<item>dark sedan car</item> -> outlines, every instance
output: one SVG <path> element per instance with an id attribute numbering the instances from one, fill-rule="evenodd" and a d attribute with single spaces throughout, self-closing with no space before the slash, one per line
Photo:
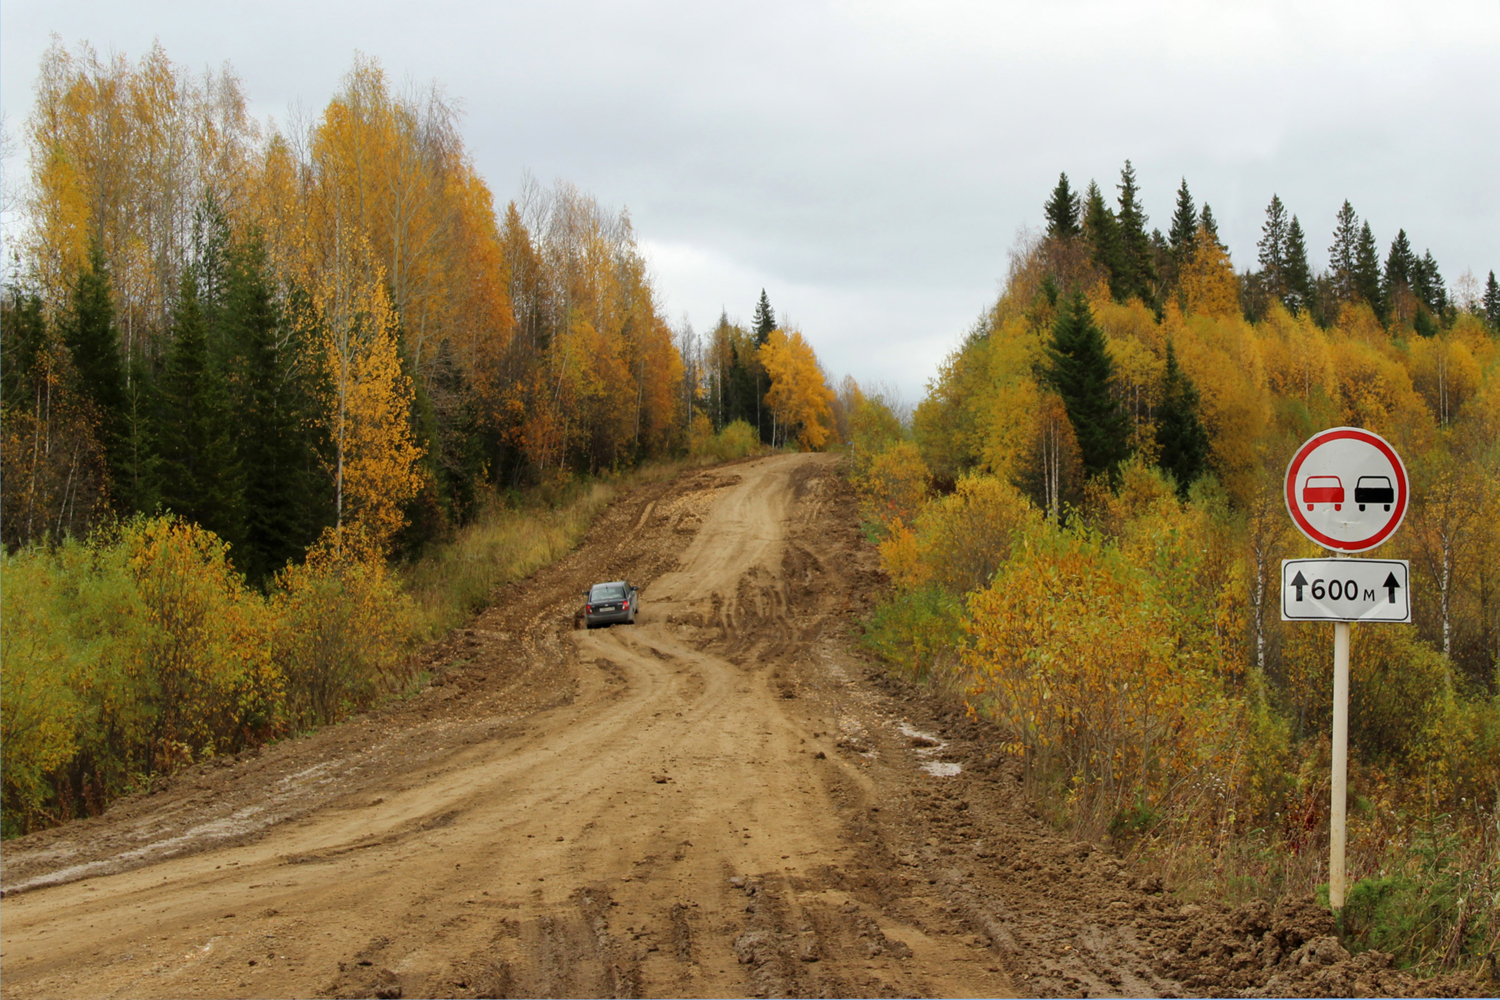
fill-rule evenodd
<path id="1" fill-rule="evenodd" d="M 620 623 L 633 624 L 638 608 L 638 590 L 625 581 L 596 583 L 586 594 L 585 623 L 588 628 L 609 624 Z"/>

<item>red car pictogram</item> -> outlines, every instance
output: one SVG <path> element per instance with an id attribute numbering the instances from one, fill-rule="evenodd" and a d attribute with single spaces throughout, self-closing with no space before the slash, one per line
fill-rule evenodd
<path id="1" fill-rule="evenodd" d="M 1331 503 L 1336 511 L 1341 510 L 1345 497 L 1345 491 L 1340 479 L 1335 476 L 1311 476 L 1305 483 L 1303 489 L 1303 500 L 1310 512 L 1316 503 Z"/>

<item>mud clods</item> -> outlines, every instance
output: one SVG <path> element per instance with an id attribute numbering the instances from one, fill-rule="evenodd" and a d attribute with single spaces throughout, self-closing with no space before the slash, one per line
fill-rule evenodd
<path id="1" fill-rule="evenodd" d="M 1206 995 L 1260 997 L 1425 996 L 1480 996 L 1489 994 L 1472 976 L 1459 975 L 1420 979 L 1393 967 L 1390 955 L 1372 950 L 1353 956 L 1340 942 L 1331 913 L 1308 896 L 1273 906 L 1259 899 L 1233 909 L 1209 904 L 1187 906 L 1140 921 L 1147 941 L 1157 949 L 1160 970 L 1178 978 L 1189 991 Z"/>

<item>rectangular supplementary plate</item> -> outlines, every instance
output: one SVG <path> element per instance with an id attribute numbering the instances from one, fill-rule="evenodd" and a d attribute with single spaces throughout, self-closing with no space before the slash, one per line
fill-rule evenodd
<path id="1" fill-rule="evenodd" d="M 1283 621 L 1405 622 L 1410 622 L 1409 561 L 1350 558 L 1283 559 L 1281 581 L 1281 617 Z"/>

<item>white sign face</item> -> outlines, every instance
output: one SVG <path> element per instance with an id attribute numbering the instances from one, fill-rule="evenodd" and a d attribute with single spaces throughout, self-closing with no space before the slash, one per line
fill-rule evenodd
<path id="1" fill-rule="evenodd" d="M 1288 465 L 1285 484 L 1285 501 L 1293 522 L 1309 539 L 1329 549 L 1342 552 L 1367 551 L 1387 541 L 1403 521 L 1409 499 L 1409 483 L 1404 465 L 1390 444 L 1378 435 L 1359 428 L 1340 427 L 1318 432 L 1300 448 Z"/>
<path id="2" fill-rule="evenodd" d="M 1343 559 L 1324 558 L 1282 560 L 1282 621 L 1410 622 L 1409 562 L 1402 560 Z"/>

